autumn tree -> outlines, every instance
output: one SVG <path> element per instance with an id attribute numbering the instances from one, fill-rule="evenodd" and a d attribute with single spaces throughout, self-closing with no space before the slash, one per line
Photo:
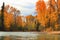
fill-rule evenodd
<path id="1" fill-rule="evenodd" d="M 5 29 L 7 31 L 10 30 L 10 27 L 13 27 L 11 25 L 13 25 L 15 29 L 15 26 L 14 25 L 19 25 L 20 26 L 22 21 L 21 16 L 18 15 L 20 14 L 20 11 L 16 9 L 14 7 L 10 7 L 9 5 L 4 6 L 4 25 L 5 25 Z M 13 14 L 16 13 L 16 14 Z M 16 27 L 18 27 L 16 26 Z M 15 24 L 14 23 L 15 23 Z"/>
<path id="2" fill-rule="evenodd" d="M 37 19 L 41 24 L 41 25 L 45 26 L 47 20 L 46 16 L 48 15 L 46 11 L 46 2 L 45 4 L 44 0 L 40 0 L 36 3 L 36 7 L 37 15 Z"/>
<path id="3" fill-rule="evenodd" d="M 58 16 L 57 23 L 58 27 L 57 25 L 57 30 L 59 30 L 60 28 L 60 0 L 57 0 L 57 4 L 56 2 L 57 6 L 57 12 Z"/>
<path id="4" fill-rule="evenodd" d="M 48 5 L 43 1 L 45 0 L 39 0 L 36 4 L 37 17 L 37 18 L 41 24 L 42 25 L 47 28 L 49 28 L 49 27 L 54 29 L 52 30 L 55 30 L 55 26 L 57 23 L 58 18 L 57 5 L 59 2 L 57 4 L 57 1 L 55 0 L 48 0 Z M 47 5 L 47 6 L 46 7 L 46 5 Z M 58 8 L 59 8 L 59 7 L 58 6 Z"/>
<path id="5" fill-rule="evenodd" d="M 58 17 L 58 21 L 57 19 L 59 25 L 60 23 L 60 0 L 57 0 L 57 7 Z"/>
<path id="6" fill-rule="evenodd" d="M 58 3 L 54 0 L 50 0 L 47 2 L 49 2 L 48 6 L 49 6 L 47 10 L 48 10 L 49 17 L 50 23 L 50 27 L 54 28 L 52 29 L 55 30 L 55 26 L 57 22 L 58 16 L 57 8 L 57 4 L 55 3 Z"/>
<path id="7" fill-rule="evenodd" d="M 45 0 L 38 0 L 40 1 L 36 2 L 36 8 L 37 12 L 42 12 L 46 9 L 46 5 L 44 1 Z"/>

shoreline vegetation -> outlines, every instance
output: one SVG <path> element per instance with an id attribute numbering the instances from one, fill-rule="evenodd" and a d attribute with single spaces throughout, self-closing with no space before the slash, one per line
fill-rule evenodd
<path id="1" fill-rule="evenodd" d="M 20 32 L 18 31 L 23 32 L 28 32 L 26 31 L 31 32 L 31 31 L 34 32 L 49 32 L 60 31 L 60 1 L 58 0 L 57 1 L 57 2 L 54 0 L 49 0 L 48 3 L 49 1 L 48 5 L 43 1 L 45 0 L 41 0 L 40 2 L 40 0 L 36 2 L 36 7 L 35 5 L 36 9 L 36 14 L 38 15 L 34 16 L 33 15 L 23 16 L 19 15 L 21 14 L 21 10 L 17 10 L 16 8 L 9 5 L 6 5 L 6 7 L 4 1 L 2 7 L 0 10 L 0 31 L 5 31 L 10 32 L 8 31 L 14 32 L 12 31 Z M 47 6 L 46 7 L 46 5 L 47 5 Z"/>

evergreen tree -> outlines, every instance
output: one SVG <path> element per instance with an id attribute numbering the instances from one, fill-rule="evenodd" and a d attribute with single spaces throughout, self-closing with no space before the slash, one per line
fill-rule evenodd
<path id="1" fill-rule="evenodd" d="M 4 31 L 4 5 L 5 5 L 4 1 L 2 6 L 1 13 L 1 22 L 0 31 Z"/>

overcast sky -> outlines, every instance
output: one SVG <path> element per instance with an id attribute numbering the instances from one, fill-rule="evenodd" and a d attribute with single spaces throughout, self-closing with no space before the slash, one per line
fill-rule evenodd
<path id="1" fill-rule="evenodd" d="M 9 5 L 14 7 L 21 11 L 21 14 L 24 15 L 30 15 L 30 14 L 34 15 L 35 9 L 35 5 L 37 1 L 38 0 L 0 0 L 0 9 L 3 2 L 5 2 L 5 6 L 6 5 L 10 4 Z M 47 1 L 49 0 L 45 0 L 45 2 Z"/>

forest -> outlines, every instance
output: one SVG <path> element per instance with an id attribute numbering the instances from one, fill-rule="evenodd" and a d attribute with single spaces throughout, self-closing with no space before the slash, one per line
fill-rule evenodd
<path id="1" fill-rule="evenodd" d="M 56 31 L 60 31 L 60 0 L 54 1 L 56 0 L 49 0 L 47 4 L 46 4 L 44 0 L 38 0 L 36 3 L 35 9 L 36 7 L 36 13 L 37 15 L 36 16 L 30 15 L 26 16 L 22 16 L 18 15 L 21 13 L 21 10 L 17 10 L 16 8 L 9 5 L 6 5 L 5 7 L 5 3 L 3 3 L 2 8 L 0 10 L 0 31 L 24 31 L 22 32 L 26 31 L 30 32 L 31 31 L 35 32 L 36 31 L 41 32 L 45 32 Z M 32 12 L 32 14 L 33 14 L 33 13 Z"/>

